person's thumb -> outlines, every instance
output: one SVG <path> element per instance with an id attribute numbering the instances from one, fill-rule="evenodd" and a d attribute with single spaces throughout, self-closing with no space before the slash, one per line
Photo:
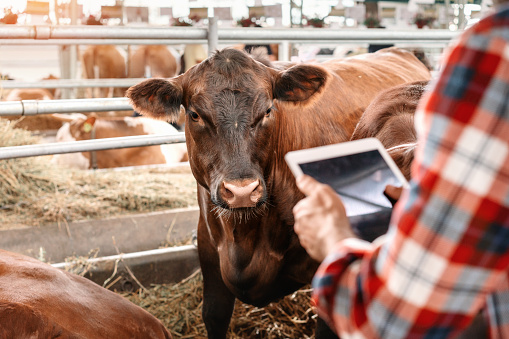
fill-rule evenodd
<path id="1" fill-rule="evenodd" d="M 296 179 L 296 183 L 299 190 L 307 196 L 313 192 L 321 183 L 316 180 L 310 176 L 303 174 Z"/>

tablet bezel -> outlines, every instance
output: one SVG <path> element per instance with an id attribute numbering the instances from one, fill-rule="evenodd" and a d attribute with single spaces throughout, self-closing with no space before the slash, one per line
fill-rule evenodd
<path id="1" fill-rule="evenodd" d="M 395 163 L 387 151 L 379 140 L 375 138 L 366 138 L 341 143 L 311 148 L 288 152 L 285 156 L 285 160 L 293 174 L 297 178 L 303 174 L 302 170 L 299 165 L 303 163 L 307 163 L 334 158 L 376 150 L 380 153 L 385 162 L 404 188 L 408 188 L 409 186 L 408 182 Z"/>

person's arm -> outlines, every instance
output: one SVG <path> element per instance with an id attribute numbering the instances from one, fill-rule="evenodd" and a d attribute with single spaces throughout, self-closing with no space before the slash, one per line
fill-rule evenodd
<path id="1" fill-rule="evenodd" d="M 352 238 L 337 242 L 318 270 L 313 281 L 314 297 L 320 315 L 329 321 L 341 336 L 355 335 L 368 338 L 391 338 L 424 337 L 431 334 L 443 338 L 452 337 L 466 327 L 484 304 L 486 295 L 494 290 L 507 271 L 509 264 L 509 59 L 508 28 L 499 23 L 498 34 L 503 30 L 505 39 L 489 28 L 499 20 L 509 20 L 509 10 L 497 16 L 488 18 L 463 35 L 449 55 L 445 66 L 433 89 L 425 95 L 418 110 L 419 145 L 412 169 L 411 191 L 405 193 L 394 211 L 391 225 L 383 243 L 375 244 Z"/>

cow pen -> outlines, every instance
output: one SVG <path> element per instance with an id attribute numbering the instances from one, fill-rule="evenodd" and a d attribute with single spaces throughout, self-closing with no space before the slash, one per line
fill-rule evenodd
<path id="1" fill-rule="evenodd" d="M 71 266 L 93 267 L 85 275 L 101 285 L 107 281 L 106 287 L 129 291 L 141 286 L 181 281 L 199 267 L 195 245 L 187 245 L 163 249 L 157 249 L 162 240 L 171 235 L 173 240 L 179 241 L 190 237 L 198 219 L 198 208 L 191 208 L 101 220 L 70 223 L 65 230 L 56 225 L 48 230 L 49 236 L 44 229 L 23 229 L 0 231 L 0 248 L 36 256 L 42 248 L 46 256 L 57 262 L 54 266 L 65 269 Z M 367 31 L 291 29 L 218 29 L 215 20 L 210 19 L 209 28 L 154 28 L 55 26 L 0 27 L 0 45 L 49 44 L 66 45 L 93 44 L 171 44 L 187 42 L 208 43 L 209 54 L 220 46 L 242 41 L 257 43 L 270 41 L 279 42 L 285 51 L 280 58 L 289 61 L 288 42 L 307 43 L 375 43 L 426 44 L 434 46 L 445 46 L 458 33 L 443 30 L 404 32 L 371 29 Z M 174 136 L 142 136 L 7 147 L 0 147 L 0 160 L 69 153 L 185 142 L 184 132 Z M 0 116 L 30 116 L 55 113 L 98 112 L 132 110 L 126 98 L 95 99 L 26 100 L 15 102 L 0 102 Z M 101 80 L 77 79 L 61 79 L 36 82 L 1 81 L 1 86 L 6 89 L 23 88 L 58 88 L 67 89 L 87 87 L 128 87 L 144 79 L 105 79 Z M 102 258 L 66 260 L 70 255 L 86 257 L 91 248 L 97 247 L 100 242 Z M 149 228 L 144 237 L 124 237 L 139 231 L 141 226 Z M 121 249 L 115 246 L 115 242 L 130 245 Z M 50 256 L 50 248 L 54 249 Z"/>

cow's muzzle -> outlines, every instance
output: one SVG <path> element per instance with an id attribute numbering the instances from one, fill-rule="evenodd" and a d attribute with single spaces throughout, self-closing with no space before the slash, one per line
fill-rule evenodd
<path id="1" fill-rule="evenodd" d="M 241 180 L 223 181 L 220 188 L 219 192 L 221 199 L 225 201 L 230 208 L 239 208 L 256 207 L 263 195 L 263 187 L 258 179 L 243 179 Z"/>

